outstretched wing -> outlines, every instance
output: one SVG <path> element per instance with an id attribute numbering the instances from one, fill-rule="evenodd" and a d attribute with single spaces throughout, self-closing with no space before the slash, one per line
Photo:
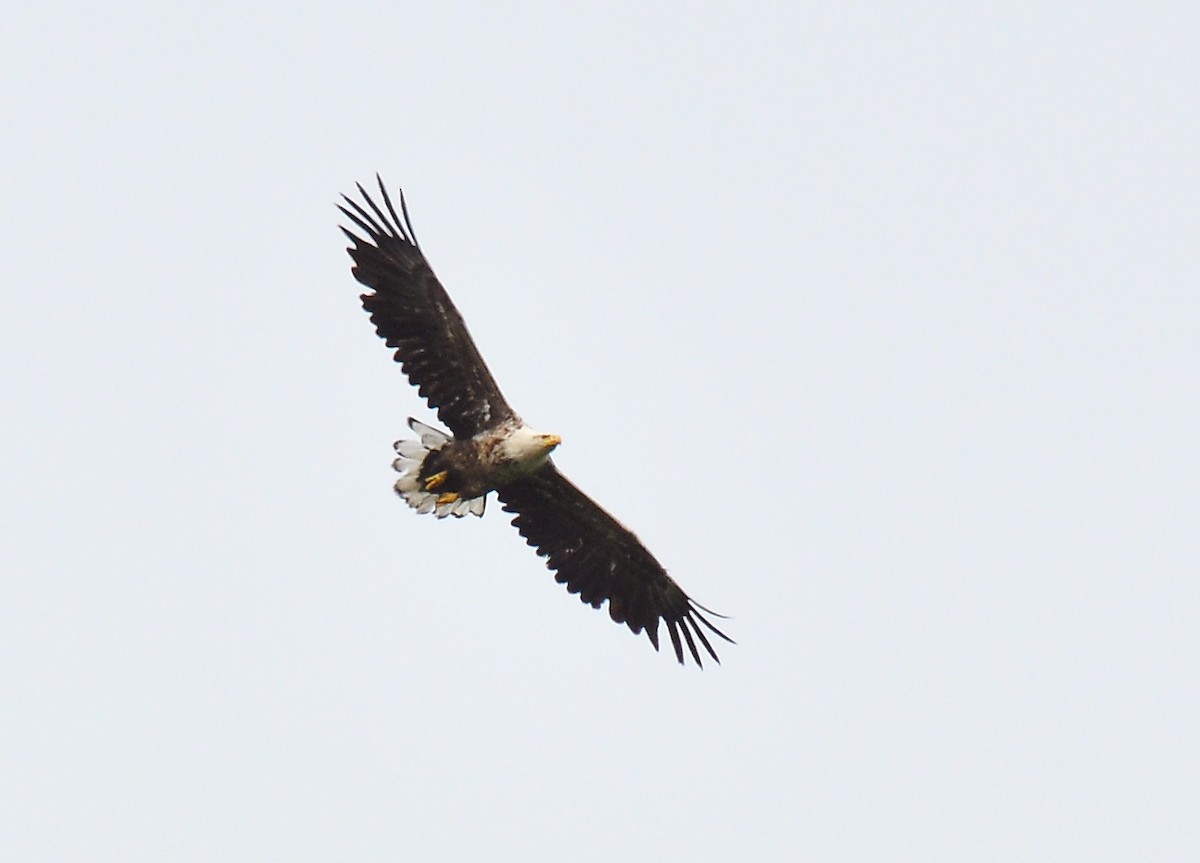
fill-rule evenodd
<path id="1" fill-rule="evenodd" d="M 408 378 L 457 438 L 470 437 L 515 417 L 475 345 L 462 318 L 417 245 L 401 191 L 401 219 L 394 208 L 381 179 L 377 177 L 386 215 L 358 183 L 358 190 L 369 211 L 346 195 L 340 209 L 366 236 L 365 240 L 346 227 L 341 228 L 353 245 L 347 249 L 354 262 L 352 273 L 359 282 L 374 291 L 361 297 L 379 335 L 384 338 Z"/>
<path id="2" fill-rule="evenodd" d="M 726 641 L 732 641 L 703 616 L 702 610 L 719 617 L 691 600 L 636 537 L 557 471 L 551 462 L 535 473 L 498 488 L 497 493 L 505 510 L 515 514 L 512 523 L 545 560 L 557 580 L 597 609 L 607 600 L 611 618 L 618 623 L 625 623 L 636 635 L 644 629 L 655 649 L 659 649 L 658 628 L 660 620 L 665 622 L 679 663 L 685 663 L 681 635 L 697 665 L 702 665 L 697 640 L 714 660 L 720 662 L 701 625 Z"/>

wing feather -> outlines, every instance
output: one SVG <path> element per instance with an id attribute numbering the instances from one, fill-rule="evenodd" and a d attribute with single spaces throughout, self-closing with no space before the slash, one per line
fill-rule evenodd
<path id="1" fill-rule="evenodd" d="M 360 184 L 356 187 L 366 207 L 345 195 L 341 211 L 364 236 L 342 227 L 352 244 L 347 250 L 354 261 L 353 276 L 373 292 L 362 295 L 362 302 L 379 334 L 394 351 L 394 357 L 419 393 L 437 413 L 440 421 L 458 437 L 470 437 L 516 417 L 478 351 L 462 318 L 415 241 L 402 191 L 400 218 L 381 180 L 377 177 L 385 213 Z"/>
<path id="2" fill-rule="evenodd" d="M 701 626 L 727 641 L 732 641 L 700 612 L 720 617 L 691 600 L 632 532 L 627 529 L 558 472 L 551 462 L 534 474 L 502 486 L 496 491 L 505 511 L 516 514 L 512 522 L 570 592 L 579 595 L 582 601 L 598 608 L 607 600 L 612 620 L 627 625 L 635 635 L 644 630 L 655 649 L 659 650 L 658 627 L 664 621 L 678 662 L 685 663 L 684 644 L 697 665 L 703 665 L 696 639 L 713 660 L 720 662 Z"/>

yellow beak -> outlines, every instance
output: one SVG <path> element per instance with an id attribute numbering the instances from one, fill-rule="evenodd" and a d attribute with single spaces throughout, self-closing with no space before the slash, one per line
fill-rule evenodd
<path id="1" fill-rule="evenodd" d="M 541 435 L 542 442 L 546 449 L 552 449 L 561 444 L 561 436 L 554 434 Z"/>

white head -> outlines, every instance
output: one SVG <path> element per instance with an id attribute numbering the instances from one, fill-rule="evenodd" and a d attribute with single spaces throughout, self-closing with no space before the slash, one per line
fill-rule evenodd
<path id="1" fill-rule="evenodd" d="M 522 425 L 504 437 L 499 446 L 501 458 L 517 463 L 527 470 L 534 470 L 546 461 L 550 454 L 561 442 L 559 435 L 538 433 L 527 426 Z"/>

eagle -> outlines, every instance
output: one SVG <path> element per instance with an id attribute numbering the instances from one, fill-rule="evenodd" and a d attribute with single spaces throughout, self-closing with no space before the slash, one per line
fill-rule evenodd
<path id="1" fill-rule="evenodd" d="M 410 418 L 408 424 L 417 437 L 395 442 L 396 493 L 419 513 L 431 513 L 438 518 L 484 515 L 487 496 L 493 491 L 515 527 L 568 591 L 599 610 L 606 601 L 611 619 L 638 634 L 644 631 L 657 652 L 660 622 L 665 623 L 678 663 L 685 664 L 684 645 L 698 667 L 703 665 L 698 644 L 715 662 L 720 662 L 706 632 L 732 643 L 704 614 L 723 617 L 691 600 L 638 538 L 559 472 L 550 455 L 562 443 L 559 435 L 536 432 L 510 407 L 478 350 L 460 314 L 418 245 L 401 189 L 399 216 L 381 178 L 376 175 L 383 208 L 357 183 L 361 203 L 344 194 L 338 208 L 360 233 L 343 225 L 355 279 L 371 291 L 361 296 L 363 307 L 403 371 L 450 434 Z"/>

